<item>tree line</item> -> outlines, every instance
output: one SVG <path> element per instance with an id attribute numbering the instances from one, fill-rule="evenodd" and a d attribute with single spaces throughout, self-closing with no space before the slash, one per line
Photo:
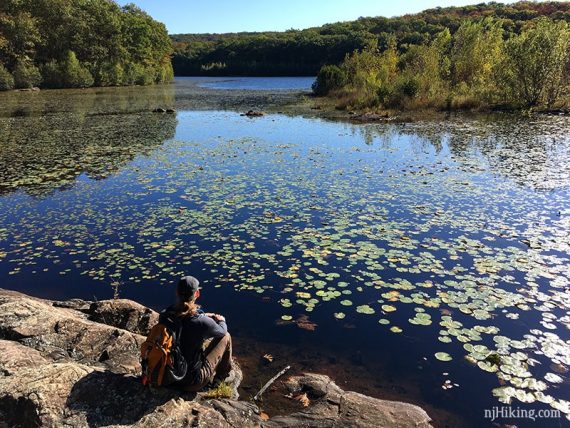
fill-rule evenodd
<path id="1" fill-rule="evenodd" d="M 465 21 L 477 21 L 490 17 L 500 20 L 505 34 L 520 34 L 529 22 L 541 17 L 547 17 L 555 21 L 570 21 L 570 2 L 519 2 L 512 4 L 488 3 L 462 7 L 434 8 L 420 13 L 391 18 L 380 17 L 362 18 L 355 21 L 334 23 L 304 30 L 293 30 L 277 32 L 211 34 L 179 34 L 171 36 L 174 46 L 173 66 L 176 75 L 316 75 L 322 66 L 328 64 L 340 64 L 348 53 L 373 48 L 383 51 L 394 45 L 401 55 L 416 46 L 428 45 L 446 29 L 453 36 Z"/>
<path id="2" fill-rule="evenodd" d="M 337 99 L 337 108 L 368 108 L 375 107 L 407 109 L 420 108 L 452 109 L 497 107 L 502 108 L 560 108 L 570 106 L 570 27 L 567 22 L 542 17 L 526 23 L 518 34 L 510 32 L 505 27 L 503 21 L 495 18 L 486 18 L 475 21 L 464 21 L 453 35 L 446 29 L 436 35 L 432 41 L 410 46 L 403 52 L 399 51 L 395 40 L 390 41 L 386 49 L 371 46 L 348 55 L 340 65 L 327 65 L 322 67 L 313 86 L 314 92 L 319 95 L 331 95 Z"/>
<path id="3" fill-rule="evenodd" d="M 58 88 L 100 86 L 139 85 L 167 82 L 173 79 L 171 58 L 172 44 L 164 24 L 158 22 L 134 5 L 119 7 L 113 0 L 1 0 L 0 5 L 0 90 L 35 87 Z"/>

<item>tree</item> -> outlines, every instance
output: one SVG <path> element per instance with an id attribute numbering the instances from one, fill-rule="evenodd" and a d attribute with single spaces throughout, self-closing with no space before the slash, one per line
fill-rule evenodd
<path id="1" fill-rule="evenodd" d="M 403 54 L 412 46 L 427 45 L 446 29 L 452 37 L 466 21 L 479 23 L 486 17 L 492 17 L 499 22 L 506 33 L 520 33 L 527 23 L 543 15 L 555 20 L 565 20 L 570 22 L 570 2 L 536 2 L 522 1 L 508 6 L 495 2 L 473 6 L 430 9 L 417 14 L 391 18 L 378 17 L 372 18 L 361 18 L 355 21 L 336 23 L 299 31 L 214 34 L 179 34 L 171 36 L 175 44 L 174 67 L 178 75 L 209 74 L 219 73 L 221 69 L 207 65 L 217 63 L 226 65 L 221 72 L 250 75 L 274 75 L 295 74 L 316 75 L 321 67 L 326 64 L 340 65 L 348 53 L 369 49 L 373 39 L 379 50 L 384 52 L 394 41 L 399 54 Z"/>
<path id="2" fill-rule="evenodd" d="M 36 48 L 41 40 L 40 34 L 33 16 L 28 12 L 17 11 L 14 15 L 10 15 L 0 12 L 0 61 L 9 67 L 15 67 L 17 60 L 28 61 L 33 60 L 36 52 Z"/>
<path id="3" fill-rule="evenodd" d="M 549 107 L 555 103 L 565 85 L 564 79 L 569 77 L 564 73 L 570 61 L 570 33 L 568 24 L 562 21 L 556 22 L 544 18 L 537 21 L 536 25 L 508 41 L 506 48 L 507 59 L 503 68 L 503 77 L 510 90 L 515 102 L 531 107 L 543 102 Z"/>
<path id="4" fill-rule="evenodd" d="M 171 80 L 173 76 L 170 58 L 172 45 L 164 25 L 155 21 L 140 9 L 132 5 L 122 8 L 110 0 L 1 0 L 0 5 L 0 63 L 20 78 L 19 83 L 28 86 L 24 81 L 30 77 L 27 73 L 29 67 L 37 72 L 37 67 L 43 71 L 45 87 L 84 87 L 94 85 L 147 84 Z M 125 77 L 128 68 L 131 73 L 132 79 Z M 17 63 L 26 64 L 24 68 L 20 65 L 16 74 Z"/>
<path id="5" fill-rule="evenodd" d="M 59 67 L 61 78 L 61 83 L 63 87 L 76 88 L 83 88 L 93 86 L 94 80 L 87 68 L 82 66 L 73 51 L 67 51 L 64 58 Z"/>
<path id="6" fill-rule="evenodd" d="M 28 62 L 20 60 L 17 64 L 13 72 L 15 87 L 19 89 L 26 89 L 35 87 L 39 85 L 42 80 L 41 74 L 38 68 L 34 65 Z"/>
<path id="7" fill-rule="evenodd" d="M 463 23 L 454 35 L 450 54 L 451 64 L 451 77 L 453 86 L 463 93 L 466 87 L 472 92 L 479 92 L 492 91 L 493 76 L 497 66 L 501 60 L 503 41 L 503 31 L 499 21 L 488 18 L 482 21 L 476 22 L 467 21 Z"/>

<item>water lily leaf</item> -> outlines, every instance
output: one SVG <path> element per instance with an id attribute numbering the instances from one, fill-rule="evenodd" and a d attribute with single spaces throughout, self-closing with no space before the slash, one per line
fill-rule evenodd
<path id="1" fill-rule="evenodd" d="M 436 360 L 437 358 L 440 362 L 441 361 L 447 362 L 452 360 L 452 358 L 448 353 L 444 352 L 438 352 L 435 354 Z"/>
<path id="2" fill-rule="evenodd" d="M 367 314 L 374 314 L 375 312 L 375 310 L 368 305 L 361 305 L 357 307 L 356 310 L 358 313 Z"/>

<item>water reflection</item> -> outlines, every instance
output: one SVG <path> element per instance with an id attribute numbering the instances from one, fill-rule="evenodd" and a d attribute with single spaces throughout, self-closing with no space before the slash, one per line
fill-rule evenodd
<path id="1" fill-rule="evenodd" d="M 411 142 L 410 150 L 425 150 L 431 145 L 438 153 L 448 148 L 456 160 L 463 162 L 474 171 L 487 169 L 494 173 L 514 181 L 521 186 L 546 191 L 569 188 L 570 182 L 570 137 L 568 133 L 570 121 L 567 117 L 545 116 L 530 119 L 521 117 L 498 115 L 449 118 L 442 122 L 431 121 L 403 124 L 381 125 L 358 125 L 351 127 L 350 134 L 354 136 L 360 135 L 366 145 L 378 144 L 389 145 L 405 137 Z"/>
<path id="2" fill-rule="evenodd" d="M 22 92 L 18 91 L 4 92 L 0 94 L 0 118 L 41 116 L 59 113 L 66 113 L 78 116 L 127 113 L 148 112 L 158 107 L 173 107 L 175 99 L 175 85 L 155 85 L 146 87 L 94 88 L 75 90 L 71 89 L 61 90 L 47 90 L 35 92 Z"/>
<path id="3" fill-rule="evenodd" d="M 568 192 L 568 118 L 545 118 L 533 123 L 525 120 L 452 118 L 444 122 L 360 125 L 273 114 L 251 120 L 229 111 L 184 111 L 175 116 L 136 113 L 104 115 L 54 113 L 39 117 L 10 118 L 2 121 L 9 139 L 2 145 L 2 181 L 10 190 L 42 191 L 75 180 L 76 186 L 40 199 L 11 195 L 0 196 L 0 278 L 20 289 L 59 298 L 94 295 L 115 285 L 119 294 L 159 307 L 173 297 L 157 286 L 183 273 L 196 272 L 220 311 L 228 314 L 234 328 L 262 342 L 272 340 L 298 347 L 299 326 L 318 328 L 303 331 L 307 342 L 332 349 L 331 355 L 355 354 L 354 365 L 382 361 L 383 371 L 370 364 L 371 379 L 394 377 L 394 384 L 413 372 L 416 395 L 433 405 L 482 416 L 481 408 L 497 403 L 491 392 L 505 382 L 522 402 L 546 400 L 538 392 L 547 391 L 561 407 L 568 388 L 554 384 L 545 372 L 553 363 L 567 370 L 570 360 L 566 337 L 569 297 Z M 449 373 L 461 388 L 442 390 L 442 372 Z M 484 361 L 490 353 L 500 354 L 500 368 Z M 77 179 L 77 171 L 87 172 L 99 181 Z"/>
<path id="4" fill-rule="evenodd" d="M 82 173 L 93 179 L 102 179 L 111 175 L 138 155 L 147 155 L 166 140 L 174 136 L 177 122 L 175 114 L 157 114 L 149 112 L 157 106 L 168 106 L 174 104 L 173 91 L 165 87 L 152 88 L 91 90 L 85 93 L 77 91 L 66 92 L 48 91 L 40 93 L 10 93 L 2 111 L 12 118 L 0 117 L 0 195 L 20 189 L 37 196 L 49 193 L 55 189 L 69 188 Z M 26 107 L 14 107 L 26 97 Z M 19 109 L 26 109 L 26 115 L 18 114 Z"/>

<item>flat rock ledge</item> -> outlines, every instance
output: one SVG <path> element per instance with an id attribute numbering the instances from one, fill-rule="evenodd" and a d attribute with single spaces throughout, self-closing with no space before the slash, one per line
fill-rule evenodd
<path id="1" fill-rule="evenodd" d="M 235 399 L 207 399 L 201 394 L 182 393 L 176 390 L 143 388 L 138 377 L 140 369 L 138 357 L 139 347 L 149 329 L 158 319 L 157 312 L 129 300 L 114 300 L 95 302 L 72 300 L 64 302 L 43 300 L 0 288 L 0 428 L 39 427 L 265 427 L 351 427 L 424 428 L 431 427 L 429 417 L 424 410 L 411 404 L 381 400 L 341 389 L 327 376 L 311 374 L 290 377 L 284 382 L 291 392 L 306 393 L 312 404 L 293 414 L 261 418 L 259 409 L 254 403 Z M 237 382 L 233 393 L 237 399 Z"/>

